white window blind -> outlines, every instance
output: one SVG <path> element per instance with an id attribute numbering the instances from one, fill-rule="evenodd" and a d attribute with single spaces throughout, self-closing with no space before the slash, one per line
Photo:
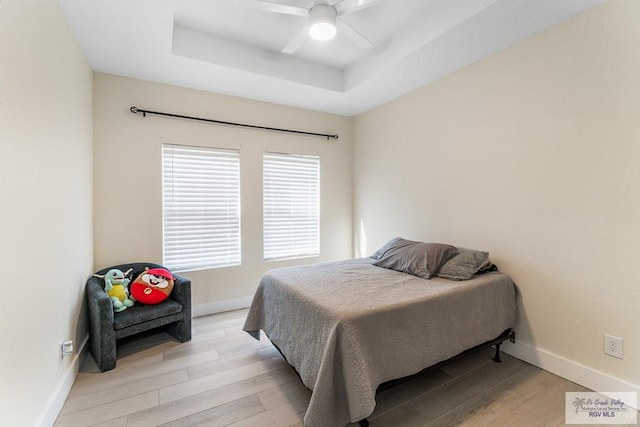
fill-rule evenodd
<path id="1" fill-rule="evenodd" d="M 264 260 L 282 258 L 310 256 L 319 254 L 319 158 L 315 156 L 306 156 L 270 153 L 264 153 L 263 158 L 263 218 Z"/>
<path id="2" fill-rule="evenodd" d="M 239 152 L 235 150 L 214 149 L 171 145 L 163 145 L 163 253 L 164 265 L 173 270 L 180 271 L 222 267 L 240 264 L 240 205 Z"/>

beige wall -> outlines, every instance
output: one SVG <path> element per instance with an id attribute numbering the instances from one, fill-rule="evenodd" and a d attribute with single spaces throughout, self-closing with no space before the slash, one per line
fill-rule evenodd
<path id="1" fill-rule="evenodd" d="M 351 143 L 352 119 L 344 117 L 120 77 L 96 73 L 94 77 L 94 132 L 95 144 L 94 177 L 94 228 L 96 269 L 135 260 L 162 262 L 161 147 L 163 143 L 240 149 L 242 221 L 242 266 L 182 273 L 193 280 L 193 303 L 201 307 L 225 301 L 252 296 L 263 272 L 274 267 L 349 258 L 352 253 Z M 262 258 L 262 155 L 266 151 L 320 155 L 321 170 L 321 256 L 296 261 L 264 262 Z M 340 134 L 338 141 L 242 129 L 153 116 L 144 117 L 128 112 L 132 105 L 147 109 L 235 122 Z"/>
<path id="2" fill-rule="evenodd" d="M 31 426 L 52 424 L 75 377 L 76 357 L 60 360 L 60 343 L 66 339 L 75 339 L 77 349 L 88 335 L 83 307 L 84 284 L 93 267 L 92 238 L 92 73 L 55 0 L 3 0 L 0 4 L 0 159 L 0 198 L 3 207 L 0 211 L 0 266 L 2 270 L 0 309 L 1 336 L 0 367 L 0 423 L 9 426 Z"/>
<path id="3" fill-rule="evenodd" d="M 491 251 L 493 261 L 514 279 L 521 293 L 517 331 L 519 342 L 636 385 L 640 385 L 640 268 L 640 54 L 640 1 L 614 1 L 356 118 L 354 125 L 354 224 L 356 255 L 368 254 L 394 236 L 443 242 Z M 603 354 L 603 333 L 624 337 L 624 361 Z"/>

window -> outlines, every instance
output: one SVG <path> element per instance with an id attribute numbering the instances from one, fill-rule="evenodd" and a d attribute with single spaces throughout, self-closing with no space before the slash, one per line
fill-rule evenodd
<path id="1" fill-rule="evenodd" d="M 319 158 L 314 156 L 306 156 L 270 153 L 264 153 L 263 158 L 263 195 L 264 259 L 269 260 L 281 258 L 312 256 L 319 254 Z"/>
<path id="2" fill-rule="evenodd" d="M 235 150 L 214 149 L 171 145 L 163 145 L 163 263 L 170 269 L 180 271 L 222 267 L 240 264 L 240 194 L 239 171 L 239 152 Z"/>

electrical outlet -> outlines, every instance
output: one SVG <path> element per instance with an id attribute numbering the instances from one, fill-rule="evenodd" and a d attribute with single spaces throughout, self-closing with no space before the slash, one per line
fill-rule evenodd
<path id="1" fill-rule="evenodd" d="M 73 355 L 74 350 L 73 341 L 71 340 L 67 340 L 62 342 L 60 347 L 61 353 L 61 358 L 64 359 L 65 357 Z"/>
<path id="2" fill-rule="evenodd" d="M 623 339 L 605 334 L 604 337 L 604 353 L 611 356 L 621 359 L 623 359 Z"/>

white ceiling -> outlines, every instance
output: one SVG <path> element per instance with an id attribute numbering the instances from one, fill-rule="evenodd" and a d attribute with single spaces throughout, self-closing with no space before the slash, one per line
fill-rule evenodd
<path id="1" fill-rule="evenodd" d="M 93 70 L 108 73 L 351 116 L 359 114 L 444 76 L 566 20 L 606 0 L 380 0 L 371 6 L 340 18 L 373 43 L 369 49 L 361 49 L 341 32 L 330 42 L 305 41 L 293 55 L 280 52 L 306 24 L 306 17 L 284 15 L 237 6 L 232 0 L 59 0 L 70 24 Z M 276 0 L 281 3 L 310 7 L 313 0 Z"/>

